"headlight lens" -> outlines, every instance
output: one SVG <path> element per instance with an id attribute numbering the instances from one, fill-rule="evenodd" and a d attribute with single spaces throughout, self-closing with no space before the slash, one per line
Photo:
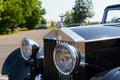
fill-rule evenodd
<path id="1" fill-rule="evenodd" d="M 32 40 L 28 38 L 24 38 L 22 41 L 21 47 L 21 51 L 22 57 L 26 60 L 28 60 L 32 54 L 32 49 L 33 51 L 32 46 L 34 45 L 39 46 L 37 43 Z"/>
<path id="2" fill-rule="evenodd" d="M 59 72 L 65 75 L 68 75 L 72 73 L 76 68 L 79 64 L 80 60 L 80 54 L 78 50 L 74 47 L 72 45 L 68 45 L 68 44 L 63 43 L 59 45 L 55 48 L 53 56 L 54 61 L 55 65 Z"/>

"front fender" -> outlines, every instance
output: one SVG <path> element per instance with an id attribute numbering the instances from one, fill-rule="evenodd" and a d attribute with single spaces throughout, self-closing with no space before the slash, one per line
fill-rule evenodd
<path id="1" fill-rule="evenodd" d="M 9 80 L 24 80 L 24 78 L 29 72 L 29 68 L 25 68 L 24 64 L 25 60 L 21 57 L 21 52 L 19 47 L 18 49 L 14 50 L 6 59 L 2 67 L 1 75 L 2 74 L 3 75 L 7 75 L 9 78 Z"/>
<path id="2" fill-rule="evenodd" d="M 112 69 L 108 71 L 101 73 L 91 78 L 90 80 L 120 80 L 120 67 L 119 67 Z"/>

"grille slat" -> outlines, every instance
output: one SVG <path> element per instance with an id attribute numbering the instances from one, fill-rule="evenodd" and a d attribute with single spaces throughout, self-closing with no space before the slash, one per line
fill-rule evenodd
<path id="1" fill-rule="evenodd" d="M 87 80 L 90 78 L 88 77 L 95 75 L 97 73 L 99 73 L 106 70 L 111 69 L 115 67 L 120 66 L 120 61 L 119 63 L 120 59 L 120 47 L 112 47 L 114 48 L 109 48 L 96 50 L 91 52 L 93 54 L 87 56 L 92 56 L 93 60 L 92 59 L 90 63 L 99 67 L 100 66 L 104 69 L 100 70 L 98 68 L 94 69 L 96 68 L 92 68 L 86 67 L 86 76 L 88 76 Z M 86 62 L 88 62 L 89 64 L 88 58 L 86 58 Z M 92 71 L 92 75 L 91 73 Z"/>
<path id="2" fill-rule="evenodd" d="M 87 64 L 88 63 L 94 65 L 102 67 L 100 68 L 102 69 L 91 67 L 86 67 L 86 72 L 87 80 L 92 76 L 96 75 L 98 73 L 111 69 L 115 67 L 116 67 L 120 66 L 120 61 L 119 63 L 120 59 L 120 39 L 113 39 L 109 40 L 97 41 L 85 43 L 85 50 L 86 48 L 85 52 L 86 56 L 85 60 Z"/>

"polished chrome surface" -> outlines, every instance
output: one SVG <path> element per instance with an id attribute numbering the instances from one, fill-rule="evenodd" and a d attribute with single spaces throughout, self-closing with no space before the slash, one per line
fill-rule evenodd
<path id="1" fill-rule="evenodd" d="M 21 46 L 21 51 L 22 57 L 26 60 L 28 60 L 32 54 L 32 46 L 34 45 L 38 47 L 40 46 L 35 42 L 32 40 L 28 38 L 24 38 L 22 41 Z"/>
<path id="2" fill-rule="evenodd" d="M 44 51 L 43 47 L 39 47 L 39 50 L 36 56 L 37 59 L 44 58 Z"/>
<path id="3" fill-rule="evenodd" d="M 56 35 L 50 35 L 46 38 L 53 40 L 57 40 L 58 39 Z"/>
<path id="4" fill-rule="evenodd" d="M 38 74 L 37 76 L 36 74 L 35 80 L 43 80 L 40 74 Z"/>
<path id="5" fill-rule="evenodd" d="M 45 39 L 58 40 L 70 41 L 75 42 L 79 42 L 84 41 L 84 38 L 80 36 L 68 28 L 63 28 L 59 29 L 56 29 L 51 31 L 46 35 L 44 37 Z"/>
<path id="6" fill-rule="evenodd" d="M 73 31 L 68 28 L 65 28 L 60 30 L 62 31 L 67 35 L 70 37 L 72 38 L 70 39 L 72 39 L 76 42 L 84 41 L 84 38 L 77 34 Z"/>
<path id="7" fill-rule="evenodd" d="M 59 72 L 65 75 L 68 75 L 72 73 L 76 68 L 76 66 L 77 68 L 80 62 L 80 54 L 78 50 L 74 47 L 71 45 L 64 43 L 59 44 L 61 45 L 56 46 L 55 50 L 54 51 L 53 58 L 55 65 Z"/>

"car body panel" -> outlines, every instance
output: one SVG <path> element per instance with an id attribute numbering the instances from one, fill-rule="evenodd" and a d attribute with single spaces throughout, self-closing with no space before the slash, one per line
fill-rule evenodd
<path id="1" fill-rule="evenodd" d="M 105 26 L 100 25 L 102 26 L 98 25 L 99 26 L 95 25 L 97 26 L 85 27 L 77 27 L 69 28 L 65 28 L 54 30 L 47 34 L 44 38 L 49 38 L 50 40 L 50 36 L 54 36 L 58 37 L 56 39 L 60 40 L 64 40 L 78 42 L 83 42 L 87 41 L 85 42 L 89 41 L 102 40 L 116 38 L 120 38 L 120 29 L 119 27 Z"/>
<path id="2" fill-rule="evenodd" d="M 9 78 L 9 80 L 23 80 L 25 76 L 29 73 L 29 68 L 25 68 L 24 64 L 25 60 L 22 58 L 20 48 L 19 48 L 15 50 L 6 58 L 6 59 L 3 65 L 1 73 L 3 75 L 7 75 Z"/>

